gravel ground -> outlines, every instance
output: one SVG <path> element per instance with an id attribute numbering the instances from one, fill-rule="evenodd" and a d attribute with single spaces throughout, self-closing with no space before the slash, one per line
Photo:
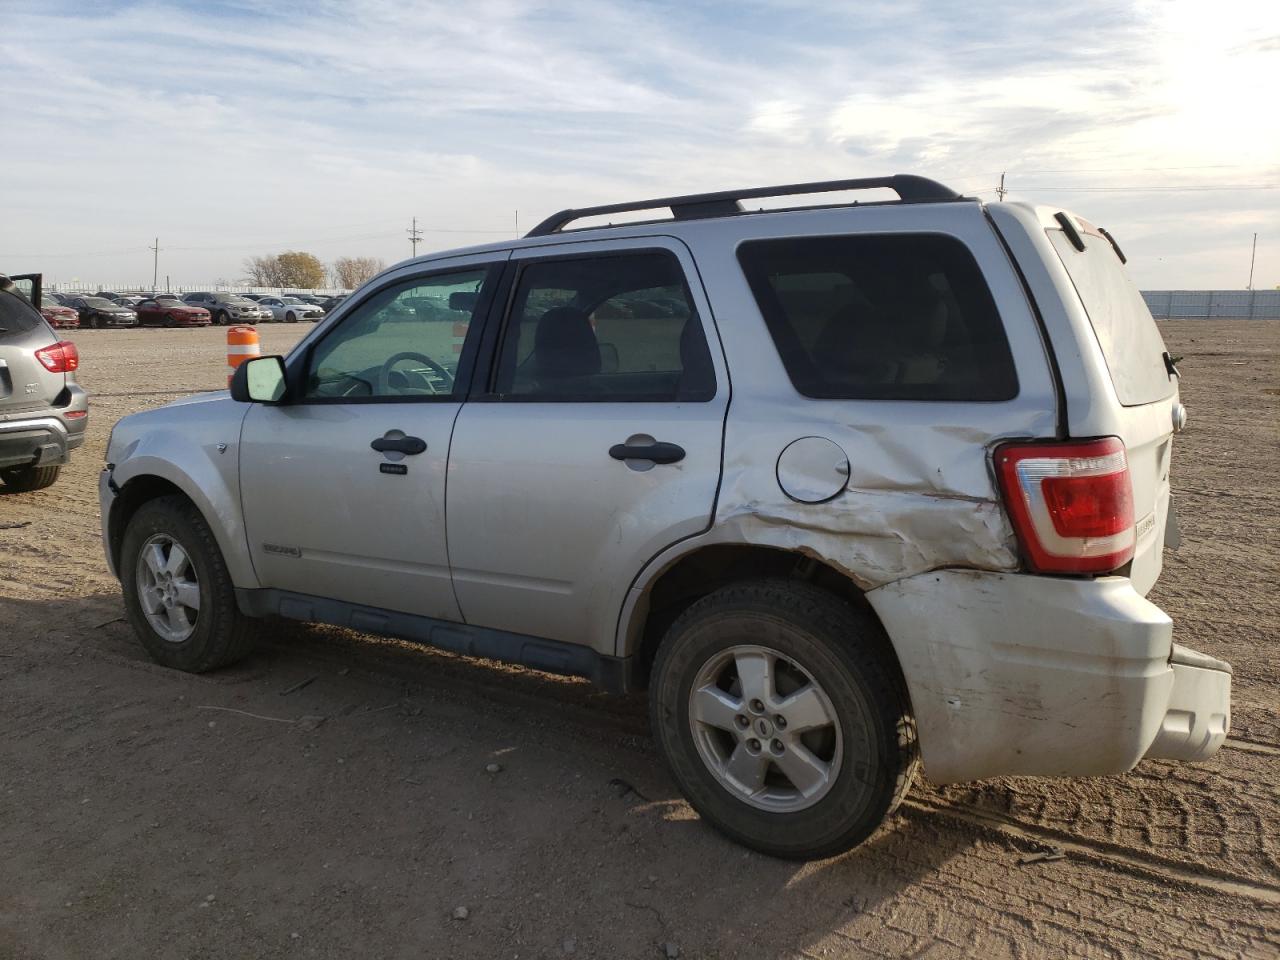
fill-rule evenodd
<path id="1" fill-rule="evenodd" d="M 194 678 L 150 664 L 122 621 L 122 601 L 102 561 L 95 484 L 109 427 L 120 415 L 221 384 L 223 330 L 76 332 L 93 406 L 89 440 L 51 490 L 0 498 L 0 958 L 11 958 L 838 957 L 1280 957 L 1280 700 L 1272 641 L 1280 627 L 1277 472 L 1280 467 L 1280 323 L 1164 322 L 1171 353 L 1180 354 L 1191 427 L 1176 443 L 1174 485 L 1185 546 L 1170 556 L 1153 598 L 1174 616 L 1178 639 L 1235 664 L 1233 739 L 1204 765 L 1144 762 L 1128 776 L 1079 781 L 1004 779 L 939 789 L 920 781 L 899 814 L 864 847 L 834 860 L 796 866 L 742 850 L 703 825 L 673 789 L 649 741 L 642 699 L 602 697 L 587 684 L 322 627 L 283 624 L 266 649 L 229 671 Z M 264 327 L 264 351 L 288 349 L 304 327 Z"/>

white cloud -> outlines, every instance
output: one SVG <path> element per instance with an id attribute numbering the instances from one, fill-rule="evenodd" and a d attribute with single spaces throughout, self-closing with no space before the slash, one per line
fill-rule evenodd
<path id="1" fill-rule="evenodd" d="M 11 105 L 5 138 L 27 146 L 0 159 L 7 201 L 0 232 L 0 267 L 125 282 L 149 277 L 147 243 L 159 232 L 164 270 L 191 283 L 238 275 L 242 256 L 302 244 L 324 257 L 366 253 L 394 260 L 407 252 L 403 229 L 416 213 L 431 230 L 428 247 L 487 241 L 512 233 L 515 209 L 526 227 L 553 209 L 651 194 L 890 172 L 919 172 L 989 198 L 1003 169 L 1015 194 L 1072 206 L 1125 237 L 1134 272 L 1145 286 L 1238 284 L 1241 235 L 1275 221 L 1280 191 L 1209 188 L 1280 184 L 1280 133 L 1265 97 L 1280 70 L 1280 29 L 1273 5 L 1230 0 L 1214 4 L 1084 0 L 1067 8 L 991 0 L 961 7 L 914 3 L 847 4 L 756 0 L 694 4 L 489 0 L 468 4 L 354 0 L 193 8 L 174 0 L 98 5 L 21 0 L 9 15 L 0 82 Z M 1263 243 L 1258 275 L 1280 284 L 1280 254 Z"/>

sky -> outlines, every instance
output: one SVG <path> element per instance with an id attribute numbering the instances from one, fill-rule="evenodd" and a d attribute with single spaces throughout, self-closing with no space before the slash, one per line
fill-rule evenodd
<path id="1" fill-rule="evenodd" d="M 0 86 L 6 107 L 0 137 L 0 272 L 44 272 L 47 282 L 149 286 L 157 236 L 160 284 L 196 286 L 243 279 L 245 257 L 300 248 L 321 257 L 374 256 L 391 263 L 411 255 L 407 229 L 415 215 L 423 235 L 418 254 L 514 237 L 557 209 L 705 190 L 915 172 L 992 202 L 1002 171 L 1011 198 L 1068 208 L 1111 230 L 1128 254 L 1131 273 L 1143 289 L 1245 287 L 1253 232 L 1259 233 L 1254 287 L 1280 286 L 1280 3 L 1239 0 L 913 3 L 908 0 L 734 0 L 730 2 L 319 0 L 180 2 L 1 0 Z"/>

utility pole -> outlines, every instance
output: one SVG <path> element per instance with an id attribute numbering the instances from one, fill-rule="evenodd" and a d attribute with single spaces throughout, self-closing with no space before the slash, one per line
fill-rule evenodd
<path id="1" fill-rule="evenodd" d="M 1249 279 L 1247 289 L 1252 290 L 1253 288 L 1254 264 L 1255 266 L 1256 252 L 1257 235 L 1256 231 L 1253 235 L 1253 241 L 1249 274 Z"/>
<path id="2" fill-rule="evenodd" d="M 413 256 L 416 257 L 416 248 L 422 237 L 422 232 L 416 227 L 416 215 L 412 220 L 412 227 L 407 231 L 412 246 Z"/>
<path id="3" fill-rule="evenodd" d="M 999 201 L 1003 201 L 1007 191 L 1005 187 L 1005 172 L 1001 172 L 999 185 L 996 190 Z"/>
<path id="4" fill-rule="evenodd" d="M 515 239 L 520 239 L 519 225 L 518 212 L 518 208 L 515 212 L 514 222 L 515 232 Z"/>
<path id="5" fill-rule="evenodd" d="M 154 291 L 158 282 L 158 254 L 159 250 L 158 241 L 158 237 L 156 237 L 153 246 L 149 247 L 153 252 L 153 279 L 152 290 Z"/>

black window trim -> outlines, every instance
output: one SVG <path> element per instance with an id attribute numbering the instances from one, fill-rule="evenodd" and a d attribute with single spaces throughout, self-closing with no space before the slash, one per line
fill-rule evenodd
<path id="1" fill-rule="evenodd" d="M 1016 402 L 1022 394 L 1022 383 L 1012 345 L 1008 340 L 1004 319 L 982 266 L 968 242 L 952 233 L 935 229 L 827 233 L 779 236 L 751 236 L 738 241 L 734 253 L 739 269 L 767 331 L 789 383 L 798 396 L 814 402 L 847 403 L 906 403 L 936 406 L 942 404 L 999 404 Z M 807 393 L 796 381 L 784 358 L 782 348 L 778 341 L 743 258 L 743 248 L 760 244 L 781 241 L 835 240 L 891 237 L 932 237 L 943 238 L 959 243 L 970 256 L 993 304 L 1009 354 L 1013 391 L 1008 397 L 984 399 L 978 398 L 872 397 L 839 397 Z"/>
<path id="2" fill-rule="evenodd" d="M 289 397 L 288 405 L 393 404 L 436 404 L 465 402 L 472 387 L 481 340 L 495 299 L 494 295 L 502 278 L 506 260 L 500 256 L 496 259 L 464 264 L 440 265 L 435 268 L 396 277 L 369 289 L 354 301 L 354 295 L 343 303 L 343 313 L 302 350 L 290 355 L 286 363 L 286 379 Z M 365 397 L 307 397 L 304 392 L 307 373 L 314 351 L 324 340 L 343 327 L 373 297 L 392 287 L 474 270 L 486 270 L 487 274 L 466 335 L 455 375 L 454 390 L 448 395 Z"/>
<path id="3" fill-rule="evenodd" d="M 563 251 L 527 257 L 512 258 L 507 262 L 499 289 L 501 307 L 493 309 L 484 340 L 481 359 L 474 372 L 472 392 L 467 396 L 467 402 L 564 404 L 568 403 L 619 404 L 662 403 L 713 403 L 720 394 L 720 382 L 704 319 L 694 296 L 687 271 L 674 250 L 663 246 L 626 246 L 592 250 Z M 572 395 L 559 397 L 501 394 L 496 391 L 497 376 L 508 337 L 516 293 L 525 270 L 532 266 L 549 262 L 612 259 L 656 254 L 662 255 L 673 261 L 679 273 L 686 298 L 699 324 L 705 346 L 711 359 L 712 393 L 705 399 L 602 397 L 598 395 Z"/>

